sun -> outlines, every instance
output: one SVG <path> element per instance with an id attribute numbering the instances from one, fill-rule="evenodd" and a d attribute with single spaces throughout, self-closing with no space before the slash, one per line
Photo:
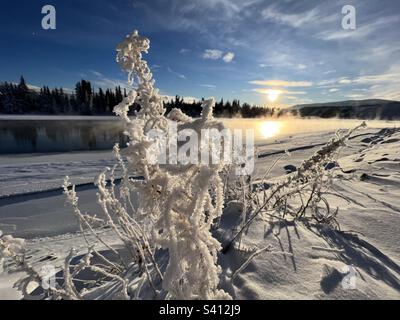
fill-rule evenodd
<path id="1" fill-rule="evenodd" d="M 280 129 L 280 125 L 279 122 L 275 121 L 266 121 L 261 123 L 260 130 L 261 133 L 264 138 L 270 138 L 275 136 L 279 133 Z"/>
<path id="2" fill-rule="evenodd" d="M 281 91 L 279 90 L 269 90 L 265 93 L 267 93 L 268 100 L 271 102 L 275 102 L 281 93 Z"/>

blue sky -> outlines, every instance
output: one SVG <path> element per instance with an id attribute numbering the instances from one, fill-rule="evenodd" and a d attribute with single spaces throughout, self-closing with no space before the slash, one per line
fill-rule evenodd
<path id="1" fill-rule="evenodd" d="M 29 83 L 36 86 L 46 85 L 73 88 L 75 83 L 82 78 L 90 80 L 97 86 L 108 87 L 126 83 L 126 77 L 115 62 L 115 48 L 123 36 L 136 29 L 151 40 L 151 51 L 146 57 L 153 71 L 156 83 L 163 94 L 198 98 L 213 96 L 218 99 L 238 99 L 252 103 L 271 105 L 292 105 L 300 103 L 372 98 L 400 99 L 400 1 L 394 0 L 333 1 L 295 0 L 268 1 L 264 0 L 112 0 L 49 0 L 45 1 L 15 0 L 3 2 L 0 14 L 0 39 L 2 46 L 0 53 L 0 81 L 16 82 L 22 73 Z M 43 30 L 41 26 L 41 7 L 47 4 L 54 5 L 57 11 L 57 30 Z M 356 8 L 357 30 L 344 30 L 341 25 L 343 5 L 352 5 Z M 273 104 L 267 99 L 271 92 L 278 93 L 278 98 Z"/>

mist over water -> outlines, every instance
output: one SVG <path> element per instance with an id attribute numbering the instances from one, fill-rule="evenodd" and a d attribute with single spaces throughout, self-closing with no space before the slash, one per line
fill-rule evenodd
<path id="1" fill-rule="evenodd" d="M 223 119 L 225 126 L 231 129 L 235 129 L 239 128 L 246 129 L 254 129 L 256 142 L 259 143 L 266 142 L 280 137 L 291 136 L 298 134 L 313 133 L 330 131 L 334 132 L 341 129 L 351 129 L 361 124 L 364 120 L 354 119 L 306 119 L 287 117 L 288 118 L 276 119 Z M 366 122 L 369 128 L 381 128 L 400 127 L 400 121 L 368 120 Z"/>
<path id="2" fill-rule="evenodd" d="M 96 150 L 104 150 L 111 149 L 117 143 L 124 147 L 128 139 L 123 134 L 123 124 L 117 119 L 89 119 L 69 117 L 65 119 L 61 118 L 34 119 L 24 118 L 20 119 L 16 118 L 0 119 L 0 154 L 37 153 L 42 153 Z M 293 136 L 297 134 L 321 132 L 326 131 L 335 131 L 341 129 L 350 129 L 360 124 L 363 120 L 321 119 L 300 119 L 296 118 L 268 119 L 241 119 L 220 119 L 228 129 L 253 129 L 256 143 L 262 143 L 286 136 Z M 370 128 L 380 128 L 400 126 L 400 121 L 388 121 L 372 120 L 366 122 Z"/>

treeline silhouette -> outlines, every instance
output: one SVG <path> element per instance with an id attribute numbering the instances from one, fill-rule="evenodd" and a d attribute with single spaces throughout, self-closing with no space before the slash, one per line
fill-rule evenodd
<path id="1" fill-rule="evenodd" d="M 73 93 L 67 92 L 61 88 L 55 88 L 51 89 L 45 86 L 37 90 L 29 89 L 23 76 L 18 84 L 6 83 L 0 84 L 0 114 L 33 114 L 56 115 L 112 115 L 114 106 L 121 102 L 123 98 L 127 96 L 127 91 L 119 86 L 113 89 L 108 89 L 104 90 L 100 88 L 96 90 L 89 81 L 83 80 L 79 81 L 76 85 Z M 227 101 L 222 100 L 216 103 L 214 114 L 218 117 L 237 117 L 250 118 L 270 116 L 280 116 L 281 112 L 274 108 L 269 108 L 251 105 L 245 103 L 241 104 L 239 100 Z M 186 102 L 183 98 L 177 96 L 164 103 L 168 111 L 174 108 L 178 108 L 188 115 L 194 117 L 200 116 L 201 112 L 201 101 Z M 137 105 L 131 108 L 132 112 L 140 107 Z"/>
<path id="2" fill-rule="evenodd" d="M 374 100 L 366 100 L 362 101 L 357 101 L 357 105 L 351 105 L 351 100 L 347 105 L 340 101 L 337 106 L 331 103 L 329 106 L 323 104 L 319 105 L 304 107 L 297 110 L 292 110 L 291 113 L 293 116 L 308 117 L 331 118 L 347 119 L 380 120 L 396 120 L 400 119 L 400 102 L 396 101 Z"/>

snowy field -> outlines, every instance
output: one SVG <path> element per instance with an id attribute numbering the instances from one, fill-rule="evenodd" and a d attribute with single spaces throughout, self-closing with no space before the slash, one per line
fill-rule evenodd
<path id="1" fill-rule="evenodd" d="M 16 121 L 21 120 L 42 120 L 46 121 L 63 120 L 78 120 L 93 121 L 100 120 L 115 121 L 119 121 L 117 120 L 119 119 L 114 116 L 99 116 L 89 115 L 91 116 L 80 115 L 74 116 L 76 115 L 63 115 L 59 116 L 55 115 L 8 115 L 0 114 L 0 120 L 12 120 Z"/>
<path id="2" fill-rule="evenodd" d="M 247 258 L 245 252 L 231 251 L 226 255 L 221 255 L 219 263 L 223 270 L 221 286 L 236 299 L 400 299 L 400 191 L 400 131 L 369 128 L 357 132 L 339 155 L 339 179 L 335 179 L 333 193 L 337 194 L 328 200 L 332 206 L 340 208 L 338 218 L 341 232 L 309 227 L 300 222 L 275 221 L 258 221 L 250 226 L 242 242 L 243 248 L 260 248 L 270 245 L 291 255 L 262 253 L 258 256 L 231 282 L 226 280 Z M 59 154 L 8 155 L 0 157 L 0 228 L 4 233 L 27 239 L 29 261 L 36 267 L 50 263 L 58 268 L 62 264 L 69 248 L 74 247 L 83 253 L 87 246 L 78 230 L 78 225 L 70 207 L 65 205 L 65 198 L 60 188 L 64 176 L 69 175 L 73 183 L 81 186 L 77 188 L 81 209 L 91 214 L 100 212 L 96 199 L 96 190 L 92 184 L 94 176 L 113 163 L 110 151 L 94 151 Z M 270 179 L 278 180 L 287 175 L 292 167 L 297 167 L 333 136 L 333 131 L 282 136 L 268 141 L 258 140 L 259 158 L 256 165 L 256 176 L 261 177 L 269 165 L 288 150 L 292 156 L 281 159 L 271 172 Z M 239 215 L 233 204 L 225 208 L 220 228 L 215 235 L 222 241 L 226 239 L 239 222 Z M 19 298 L 19 293 L 11 287 L 20 274 L 4 275 L 0 275 L 0 299 Z M 355 270 L 355 285 L 351 288 L 344 288 L 342 284 L 349 266 Z M 118 246 L 118 242 L 108 230 L 102 230 L 103 235 Z"/>
<path id="3" fill-rule="evenodd" d="M 107 166 L 113 165 L 113 157 L 111 151 L 88 151 L 86 152 L 78 152 L 47 154 L 36 154 L 4 155 L 0 155 L 0 199 L 6 198 L 10 196 L 23 195 L 45 191 L 54 190 L 60 190 L 63 177 L 69 175 L 75 184 L 83 184 L 93 182 L 94 176 L 100 172 Z"/>

